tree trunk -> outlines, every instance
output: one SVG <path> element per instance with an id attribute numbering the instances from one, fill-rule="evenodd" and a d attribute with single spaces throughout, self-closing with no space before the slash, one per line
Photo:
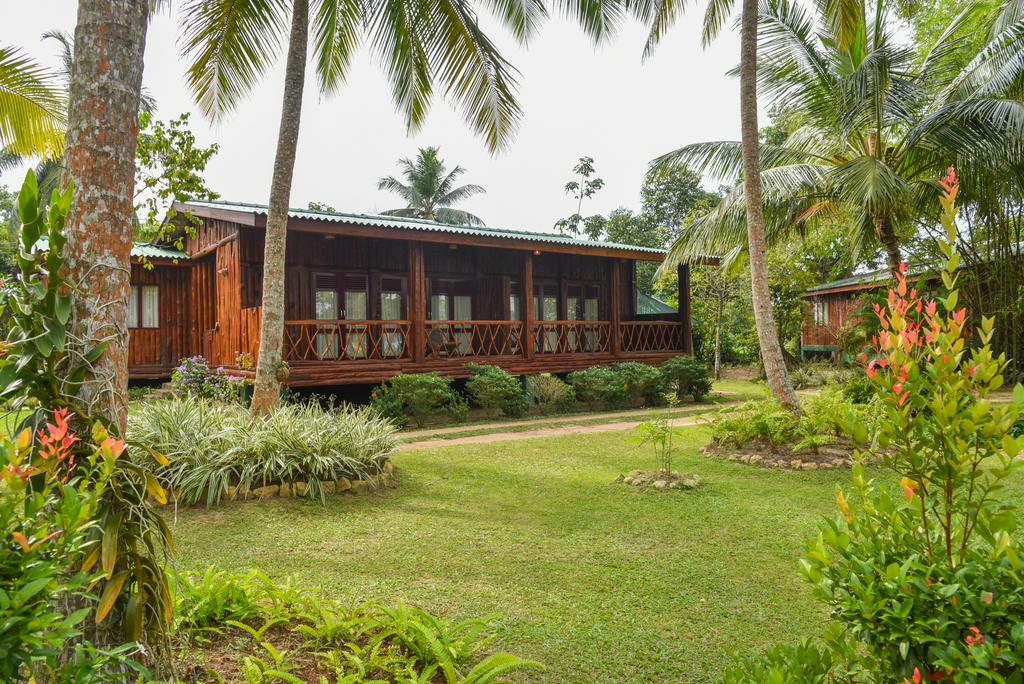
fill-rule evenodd
<path id="1" fill-rule="evenodd" d="M 902 260 L 900 249 L 899 240 L 895 233 L 891 219 L 888 215 L 876 214 L 874 218 L 876 233 L 885 250 L 890 271 L 895 275 L 899 270 Z"/>
<path id="2" fill-rule="evenodd" d="M 724 292 L 720 291 L 718 294 L 718 298 L 715 322 L 715 328 L 713 376 L 715 380 L 721 380 L 721 329 L 725 299 Z"/>
<path id="3" fill-rule="evenodd" d="M 758 0 L 743 0 L 741 35 L 741 52 L 740 69 L 742 154 L 752 289 L 753 310 L 767 383 L 773 396 L 786 407 L 795 412 L 800 412 L 799 403 L 790 382 L 774 320 L 767 276 L 766 242 L 759 157 L 757 98 L 757 24 Z"/>
<path id="4" fill-rule="evenodd" d="M 285 369 L 282 359 L 284 313 L 285 262 L 288 212 L 300 123 L 307 53 L 308 15 L 308 0 L 294 0 L 286 68 L 282 111 L 268 211 L 265 242 L 260 344 L 251 409 L 252 415 L 265 415 L 278 406 L 280 401 L 280 385 Z"/>
<path id="5" fill-rule="evenodd" d="M 127 416 L 128 347 L 127 314 L 130 286 L 130 260 L 138 120 L 149 3 L 136 0 L 80 0 L 74 39 L 75 46 L 71 78 L 64 178 L 74 182 L 73 204 L 66 225 L 67 242 L 65 253 L 68 275 L 77 284 L 68 331 L 72 347 L 84 349 L 106 340 L 105 353 L 93 364 L 74 402 L 80 414 L 107 420 L 123 433 Z"/>

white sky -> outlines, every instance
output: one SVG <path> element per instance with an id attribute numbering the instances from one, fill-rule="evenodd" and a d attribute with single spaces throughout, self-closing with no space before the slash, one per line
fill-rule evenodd
<path id="1" fill-rule="evenodd" d="M 635 23 L 626 24 L 614 40 L 596 49 L 573 24 L 559 18 L 551 20 L 527 49 L 520 48 L 498 28 L 490 31 L 506 56 L 520 71 L 520 100 L 525 117 L 509 151 L 492 157 L 449 104 L 436 99 L 425 128 L 410 137 L 394 110 L 384 75 L 365 54 L 355 61 L 348 84 L 333 98 L 321 100 L 311 71 L 308 77 L 291 205 L 299 208 L 316 199 L 347 211 L 375 212 L 402 205 L 396 197 L 375 189 L 378 177 L 397 173 L 396 158 L 414 155 L 419 146 L 438 145 L 449 166 L 460 164 L 468 170 L 463 179 L 483 186 L 488 192 L 461 205 L 494 226 L 549 231 L 555 221 L 576 209 L 562 189 L 578 156 L 591 155 L 606 186 L 584 208 L 584 213 L 605 213 L 619 206 L 638 207 L 640 185 L 649 159 L 689 142 L 739 138 L 738 81 L 723 74 L 738 61 L 738 39 L 729 32 L 707 51 L 699 46 L 700 5 L 678 24 L 648 63 L 640 63 L 645 31 Z M 207 182 L 223 199 L 267 203 L 283 88 L 280 64 L 249 99 L 223 122 L 211 127 L 195 109 L 183 79 L 184 66 L 176 46 L 178 17 L 173 8 L 155 17 L 148 35 L 144 84 L 158 102 L 158 117 L 167 119 L 192 110 L 193 129 L 201 143 L 220 142 L 221 150 L 207 169 Z M 46 65 L 57 66 L 57 43 L 39 38 L 46 29 L 74 30 L 76 3 L 71 0 L 37 0 L 31 3 L 4 0 L 0 16 L 0 44 L 17 46 Z M 24 169 L 0 175 L 0 184 L 19 186 Z"/>

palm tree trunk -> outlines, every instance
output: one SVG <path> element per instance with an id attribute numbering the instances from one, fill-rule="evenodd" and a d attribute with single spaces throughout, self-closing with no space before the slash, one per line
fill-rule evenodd
<path id="1" fill-rule="evenodd" d="M 721 289 L 718 294 L 718 298 L 715 321 L 714 359 L 713 362 L 713 376 L 715 380 L 721 380 L 721 331 L 725 300 L 725 293 Z"/>
<path id="2" fill-rule="evenodd" d="M 284 313 L 285 263 L 288 212 L 300 123 L 307 53 L 308 17 L 308 0 L 294 0 L 286 68 L 282 112 L 268 210 L 265 241 L 260 344 L 251 409 L 252 415 L 265 415 L 278 406 L 280 401 L 280 383 L 286 376 L 286 367 L 282 361 Z"/>
<path id="3" fill-rule="evenodd" d="M 773 315 L 767 275 L 766 242 L 759 157 L 757 101 L 757 24 L 758 0 L 743 0 L 741 32 L 741 59 L 740 69 L 742 154 L 754 316 L 767 383 L 773 396 L 782 404 L 794 412 L 800 412 L 799 404 L 789 379 Z"/>
<path id="4" fill-rule="evenodd" d="M 105 352 L 94 362 L 74 402 L 79 414 L 106 420 L 124 433 L 127 415 L 128 349 L 127 310 L 130 288 L 130 259 L 139 110 L 149 3 L 136 0 L 79 0 L 69 102 L 69 118 L 66 136 L 64 182 L 74 182 L 74 200 L 66 225 L 65 258 L 70 278 L 76 283 L 69 332 L 72 346 L 84 349 L 106 340 Z"/>
<path id="5" fill-rule="evenodd" d="M 895 275 L 899 270 L 902 261 L 899 240 L 895 233 L 892 222 L 891 217 L 883 214 L 875 214 L 874 219 L 876 233 L 885 250 L 890 271 Z"/>

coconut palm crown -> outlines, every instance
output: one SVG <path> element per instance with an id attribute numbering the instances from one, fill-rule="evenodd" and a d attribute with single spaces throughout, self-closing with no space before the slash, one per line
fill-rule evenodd
<path id="1" fill-rule="evenodd" d="M 1024 18 L 1004 12 L 987 44 L 965 68 L 956 68 L 953 57 L 975 5 L 969 5 L 945 29 L 922 60 L 910 47 L 898 44 L 888 28 L 885 0 L 813 0 L 811 8 L 791 0 L 764 0 L 759 11 L 760 45 L 759 81 L 770 105 L 781 107 L 798 124 L 781 144 L 763 144 L 760 151 L 769 241 L 813 225 L 815 220 L 853 217 L 851 240 L 856 252 L 866 245 L 882 245 L 891 269 L 899 266 L 901 239 L 913 233 L 918 221 L 932 219 L 937 180 L 951 163 L 959 169 L 1021 168 L 1024 132 Z M 684 164 L 736 186 L 716 209 L 695 224 L 675 243 L 666 264 L 671 265 L 701 254 L 737 255 L 744 249 L 746 232 L 739 142 L 719 141 L 687 145 L 655 160 L 656 165 Z"/>
<path id="2" fill-rule="evenodd" d="M 393 176 L 382 177 L 378 183 L 378 189 L 394 192 L 406 200 L 407 206 L 382 212 L 386 215 L 421 218 L 446 223 L 464 225 L 485 225 L 481 218 L 467 211 L 452 207 L 470 197 L 486 192 L 482 187 L 472 184 L 456 186 L 456 181 L 466 170 L 458 165 L 448 172 L 444 160 L 438 157 L 438 147 L 426 147 L 419 150 L 416 159 L 403 158 L 398 161 L 405 184 Z"/>

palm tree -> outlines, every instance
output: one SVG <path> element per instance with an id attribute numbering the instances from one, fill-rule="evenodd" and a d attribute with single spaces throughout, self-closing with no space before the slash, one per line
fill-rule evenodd
<path id="1" fill-rule="evenodd" d="M 757 104 L 758 48 L 757 19 L 759 0 L 742 0 L 740 75 L 740 94 L 741 142 L 738 147 L 739 158 L 746 181 L 743 190 L 743 202 L 745 209 L 745 235 L 748 248 L 754 316 L 766 381 L 774 397 L 792 411 L 799 412 L 799 403 L 790 381 L 773 314 L 767 274 L 767 244 L 762 195 Z M 641 6 L 634 11 L 650 24 L 650 29 L 645 56 L 651 52 L 684 8 L 685 0 L 639 0 Z M 702 41 L 706 46 L 717 36 L 734 6 L 734 0 L 709 0 L 704 19 Z M 683 261 L 684 256 L 674 249 L 659 271 L 666 272 Z"/>
<path id="2" fill-rule="evenodd" d="M 190 62 L 188 83 L 205 115 L 219 117 L 232 109 L 252 90 L 288 40 L 282 115 L 266 224 L 261 337 L 252 407 L 253 414 L 264 414 L 279 404 L 280 382 L 288 372 L 281 359 L 284 312 L 284 272 L 287 217 L 304 88 L 308 35 L 312 29 L 313 64 L 322 95 L 333 94 L 343 82 L 358 44 L 365 38 L 373 56 L 383 64 L 396 105 L 411 131 L 422 125 L 436 89 L 459 105 L 468 124 L 494 153 L 508 145 L 521 113 L 515 95 L 517 74 L 478 24 L 476 8 L 464 0 L 383 0 L 374 4 L 348 0 L 313 0 L 311 13 L 309 0 L 190 0 L 183 8 L 183 51 Z M 611 32 L 624 10 L 611 0 L 559 0 L 559 8 L 580 22 L 596 40 Z M 536 30 L 547 12 L 541 0 L 486 3 L 519 42 L 525 42 Z"/>
<path id="3" fill-rule="evenodd" d="M 438 147 L 426 147 L 419 150 L 415 161 L 405 158 L 398 161 L 407 185 L 392 176 L 381 178 L 378 183 L 378 189 L 391 191 L 401 196 L 407 203 L 406 207 L 384 211 L 384 215 L 420 218 L 445 223 L 464 225 L 484 225 L 482 219 L 467 211 L 456 209 L 451 206 L 475 195 L 485 193 L 484 189 L 478 185 L 470 184 L 454 187 L 455 182 L 466 170 L 459 165 L 448 171 L 443 159 L 438 158 Z"/>
<path id="4" fill-rule="evenodd" d="M 799 124 L 783 143 L 763 146 L 759 155 L 764 174 L 769 241 L 812 226 L 816 220 L 853 215 L 851 241 L 858 253 L 865 245 L 882 245 L 892 271 L 901 262 L 901 238 L 913 233 L 920 220 L 934 217 L 936 180 L 950 163 L 980 179 L 996 167 L 1008 173 L 1024 160 L 1024 105 L 1018 100 L 1024 68 L 1024 20 L 1006 25 L 965 68 L 958 68 L 957 47 L 962 44 L 962 29 L 976 8 L 967 6 L 936 39 L 930 51 L 918 62 L 911 47 L 900 45 L 886 27 L 886 6 L 880 0 L 871 14 L 864 0 L 845 0 L 843 12 L 833 12 L 833 0 L 816 0 L 813 15 L 801 4 L 787 0 L 769 0 L 761 5 L 760 22 L 765 59 L 759 73 L 771 103 L 780 105 Z M 731 193 L 673 246 L 672 262 L 700 253 L 736 253 L 741 250 L 746 216 L 742 182 Z M 740 181 L 742 145 L 733 141 L 692 144 L 659 158 L 663 165 L 688 164 L 728 182 Z"/>
<path id="5" fill-rule="evenodd" d="M 11 165 L 13 160 L 23 156 L 38 155 L 49 157 L 59 155 L 63 148 L 66 104 L 63 93 L 53 74 L 22 54 L 18 49 L 7 46 L 0 46 L 0 168 Z"/>

